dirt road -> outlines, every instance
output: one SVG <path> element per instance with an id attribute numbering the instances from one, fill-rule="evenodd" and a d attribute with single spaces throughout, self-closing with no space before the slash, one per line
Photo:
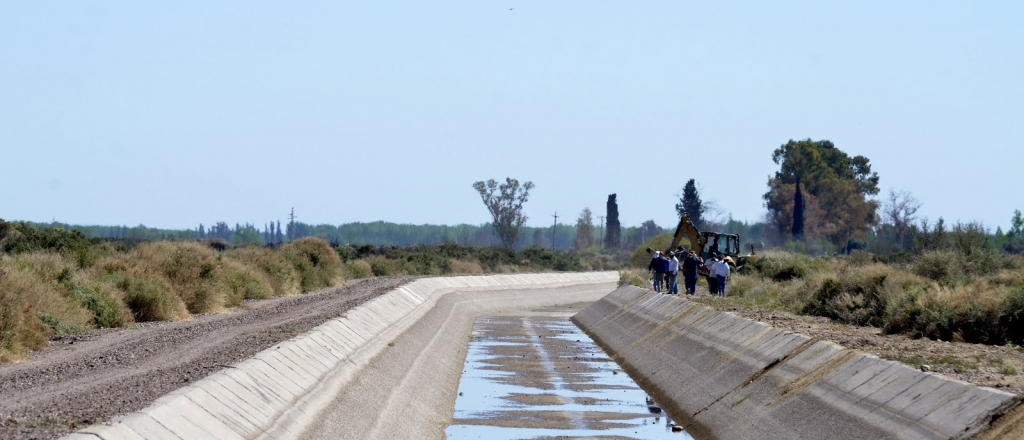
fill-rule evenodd
<path id="1" fill-rule="evenodd" d="M 230 313 L 195 316 L 191 321 L 167 323 L 139 323 L 130 328 L 98 330 L 88 334 L 56 338 L 50 341 L 50 346 L 23 363 L 0 365 L 0 439 L 45 439 L 56 438 L 84 426 L 109 419 L 116 414 L 142 409 L 158 397 L 306 331 L 400 285 L 412 281 L 410 277 L 371 279 L 300 296 L 248 302 Z"/>

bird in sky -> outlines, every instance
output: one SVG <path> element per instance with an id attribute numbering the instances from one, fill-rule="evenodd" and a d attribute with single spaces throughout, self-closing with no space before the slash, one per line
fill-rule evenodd
<path id="1" fill-rule="evenodd" d="M 514 8 L 510 8 L 507 10 L 512 11 L 514 10 Z"/>

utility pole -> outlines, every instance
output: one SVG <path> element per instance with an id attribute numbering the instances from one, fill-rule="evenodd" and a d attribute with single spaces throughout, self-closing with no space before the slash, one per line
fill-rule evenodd
<path id="1" fill-rule="evenodd" d="M 556 235 L 557 219 L 558 217 L 557 212 L 557 210 L 553 216 L 554 217 L 554 221 L 552 233 L 552 250 L 553 252 L 556 248 L 555 239 Z"/>
<path id="2" fill-rule="evenodd" d="M 601 228 L 599 234 L 600 240 L 599 238 L 599 243 L 601 243 L 601 247 L 603 247 L 603 233 L 605 225 L 604 222 L 605 216 L 597 216 L 600 220 L 601 224 Z"/>

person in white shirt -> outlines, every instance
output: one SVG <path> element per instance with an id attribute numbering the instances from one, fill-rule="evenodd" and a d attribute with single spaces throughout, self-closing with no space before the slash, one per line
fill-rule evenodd
<path id="1" fill-rule="evenodd" d="M 668 269 L 666 273 L 667 280 L 666 278 L 668 294 L 678 294 L 678 285 L 677 281 L 679 269 L 679 262 L 674 252 L 669 252 Z"/>
<path id="2" fill-rule="evenodd" d="M 716 279 L 718 291 L 718 296 L 723 297 L 725 296 L 726 279 L 731 274 L 731 269 L 724 259 L 716 261 L 712 266 L 711 271 Z"/>

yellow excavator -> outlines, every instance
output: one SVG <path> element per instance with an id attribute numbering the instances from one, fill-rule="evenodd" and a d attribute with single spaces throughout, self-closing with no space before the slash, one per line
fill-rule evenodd
<path id="1" fill-rule="evenodd" d="M 748 262 L 756 257 L 752 246 L 750 255 L 740 255 L 740 238 L 738 234 L 731 234 L 712 232 L 701 232 L 692 224 L 688 214 L 684 213 L 681 217 L 670 245 L 666 253 L 674 250 L 677 254 L 684 250 L 681 244 L 684 236 L 688 238 L 690 244 L 689 249 L 698 254 L 701 258 L 706 259 L 715 253 L 734 269 L 740 269 Z M 652 252 L 651 249 L 647 249 L 648 253 Z"/>

